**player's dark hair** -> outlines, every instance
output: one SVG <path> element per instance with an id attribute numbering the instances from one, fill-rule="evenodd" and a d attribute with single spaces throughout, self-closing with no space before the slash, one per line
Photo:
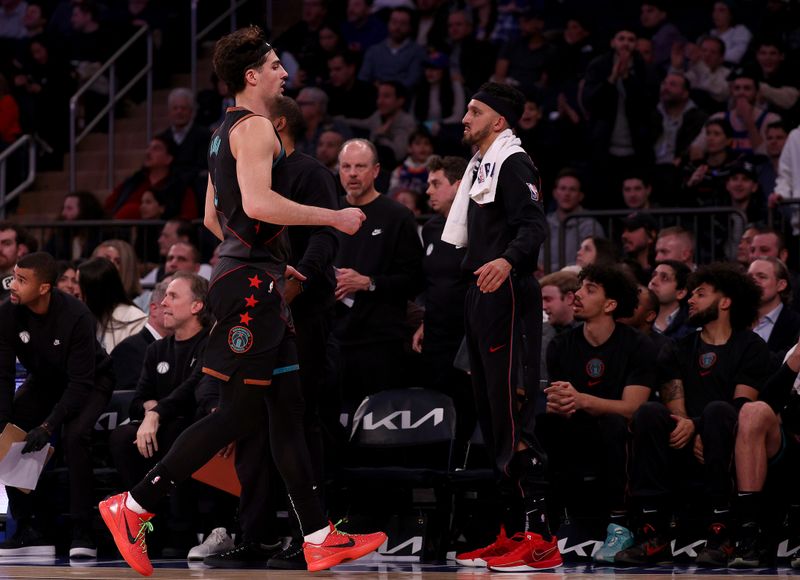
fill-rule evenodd
<path id="1" fill-rule="evenodd" d="M 284 117 L 287 124 L 287 130 L 292 139 L 296 142 L 302 139 L 306 129 L 306 125 L 299 106 L 296 101 L 283 95 L 279 95 L 270 102 L 270 113 L 273 119 L 280 117 Z"/>
<path id="2" fill-rule="evenodd" d="M 738 264 L 717 262 L 701 267 L 689 277 L 687 287 L 690 293 L 700 285 L 707 284 L 731 300 L 730 315 L 730 325 L 735 330 L 741 330 L 749 328 L 756 319 L 761 295 L 760 289 L 751 278 L 740 270 Z"/>
<path id="3" fill-rule="evenodd" d="M 49 253 L 43 252 L 35 252 L 26 255 L 20 258 L 17 263 L 17 267 L 32 270 L 37 279 L 40 283 L 49 284 L 54 288 L 58 278 L 58 269 L 56 261 Z"/>
<path id="4" fill-rule="evenodd" d="M 617 301 L 617 306 L 612 313 L 613 319 L 626 318 L 632 316 L 638 304 L 638 288 L 637 283 L 632 277 L 619 267 L 615 265 L 609 265 L 591 264 L 583 269 L 578 277 L 580 282 L 587 280 L 603 287 L 606 298 Z"/>
<path id="5" fill-rule="evenodd" d="M 257 69 L 264 65 L 268 54 L 272 51 L 272 47 L 268 44 L 261 28 L 257 26 L 249 26 L 224 36 L 216 43 L 213 58 L 214 71 L 228 86 L 233 94 L 241 93 L 245 87 L 244 73 L 249 69 Z"/>

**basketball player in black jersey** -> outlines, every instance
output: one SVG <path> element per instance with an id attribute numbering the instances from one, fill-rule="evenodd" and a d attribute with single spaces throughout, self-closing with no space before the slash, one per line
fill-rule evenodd
<path id="1" fill-rule="evenodd" d="M 302 275 L 287 266 L 286 225 L 329 226 L 348 234 L 356 233 L 365 217 L 357 207 L 336 211 L 294 203 L 271 189 L 271 168 L 285 153 L 268 116 L 270 100 L 281 93 L 288 74 L 258 27 L 249 27 L 224 36 L 215 47 L 214 68 L 235 94 L 236 106 L 229 109 L 221 126 L 213 134 L 209 150 L 209 177 L 204 225 L 222 241 L 207 300 L 217 322 L 209 337 L 203 371 L 221 380 L 220 409 L 187 429 L 168 453 L 134 489 L 100 502 L 100 512 L 126 562 L 143 575 L 151 575 L 153 569 L 146 552 L 145 533 L 151 529 L 152 508 L 179 482 L 187 478 L 226 445 L 263 428 L 261 407 L 266 403 L 273 458 L 285 482 L 291 504 L 304 536 L 304 551 L 309 571 L 327 569 L 341 562 L 363 556 L 381 546 L 386 534 L 353 535 L 342 533 L 328 523 L 317 493 L 303 427 L 304 410 L 291 317 L 283 295 L 286 273 L 303 279 Z"/>

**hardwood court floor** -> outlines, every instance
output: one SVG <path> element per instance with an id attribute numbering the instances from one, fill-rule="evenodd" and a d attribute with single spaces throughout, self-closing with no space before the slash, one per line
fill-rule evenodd
<path id="1" fill-rule="evenodd" d="M 331 570 L 317 573 L 257 570 L 231 570 L 211 569 L 199 564 L 188 567 L 184 561 L 157 561 L 153 580 L 212 579 L 260 579 L 321 580 L 326 579 L 345 580 L 349 579 L 408 580 L 495 580 L 504 579 L 527 580 L 642 580 L 646 577 L 664 576 L 678 577 L 682 580 L 719 580 L 721 575 L 738 580 L 774 579 L 779 580 L 800 580 L 800 572 L 789 568 L 760 569 L 747 571 L 721 570 L 699 570 L 694 567 L 655 568 L 620 570 L 608 567 L 569 566 L 550 571 L 534 573 L 491 573 L 484 569 L 466 569 L 443 564 L 371 563 L 343 565 Z M 59 560 L 45 563 L 0 560 L 0 580 L 11 579 L 78 579 L 97 580 L 131 578 L 143 578 L 119 561 L 99 561 L 89 566 L 70 566 L 68 561 Z"/>

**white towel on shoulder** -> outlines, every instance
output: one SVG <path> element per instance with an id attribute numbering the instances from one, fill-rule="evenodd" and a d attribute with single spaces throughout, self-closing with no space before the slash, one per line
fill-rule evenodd
<path id="1" fill-rule="evenodd" d="M 479 204 L 491 203 L 495 199 L 499 173 L 503 162 L 513 154 L 526 151 L 521 147 L 521 142 L 510 129 L 505 129 L 495 140 L 487 151 L 485 156 L 481 159 L 478 152 L 473 156 L 466 168 L 442 233 L 441 239 L 457 247 L 466 247 L 468 243 L 467 217 L 470 198 Z M 472 172 L 478 163 L 478 171 L 474 184 L 472 180 Z"/>

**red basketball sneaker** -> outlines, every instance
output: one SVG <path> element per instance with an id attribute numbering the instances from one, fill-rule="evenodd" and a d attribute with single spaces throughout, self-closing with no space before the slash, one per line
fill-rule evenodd
<path id="1" fill-rule="evenodd" d="M 487 546 L 468 552 L 457 554 L 455 558 L 457 563 L 462 566 L 479 567 L 485 567 L 487 563 L 487 558 L 493 558 L 504 555 L 516 548 L 524 538 L 524 533 L 518 533 L 510 538 L 506 535 L 505 528 L 501 526 L 500 532 L 494 542 Z"/>
<path id="2" fill-rule="evenodd" d="M 104 522 L 112 534 L 117 547 L 126 562 L 139 573 L 145 576 L 153 575 L 153 567 L 147 554 L 147 548 L 144 534 L 153 530 L 153 525 L 148 521 L 155 515 L 150 513 L 138 514 L 125 506 L 125 502 L 128 496 L 128 491 L 111 497 L 99 503 L 99 510 Z"/>
<path id="3" fill-rule="evenodd" d="M 545 541 L 540 535 L 530 532 L 525 532 L 525 537 L 513 550 L 504 555 L 489 559 L 486 564 L 489 570 L 501 572 L 521 572 L 558 567 L 562 565 L 562 558 L 558 548 L 557 539 L 554 535 L 550 541 Z"/>
<path id="4" fill-rule="evenodd" d="M 387 540 L 387 535 L 383 531 L 370 534 L 350 534 L 339 531 L 331 522 L 330 532 L 324 541 L 320 544 L 304 543 L 303 548 L 305 558 L 309 571 L 317 571 L 327 569 L 346 561 L 358 559 L 379 548 Z"/>

